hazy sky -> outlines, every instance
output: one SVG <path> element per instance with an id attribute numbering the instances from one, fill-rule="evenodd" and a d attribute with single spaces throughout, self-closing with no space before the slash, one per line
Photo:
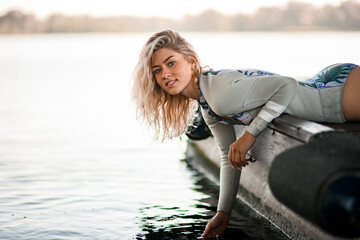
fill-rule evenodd
<path id="1" fill-rule="evenodd" d="M 35 14 L 39 17 L 45 17 L 52 13 L 62 13 L 71 15 L 86 14 L 95 16 L 118 15 L 131 15 L 147 17 L 150 16 L 167 17 L 178 18 L 187 14 L 196 14 L 210 8 L 214 9 L 226 14 L 233 14 L 238 12 L 247 13 L 253 12 L 258 8 L 262 6 L 284 6 L 290 0 L 179 0 L 175 1 L 153 0 L 64 0 L 56 1 L 48 0 L 0 0 L 0 15 L 11 9 L 15 9 Z M 296 0 L 299 2 L 308 2 L 320 6 L 326 3 L 334 5 L 338 5 L 344 0 Z"/>

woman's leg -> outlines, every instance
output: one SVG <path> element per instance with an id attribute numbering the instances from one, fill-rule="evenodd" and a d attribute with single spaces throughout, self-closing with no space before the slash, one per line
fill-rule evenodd
<path id="1" fill-rule="evenodd" d="M 360 66 L 355 68 L 354 68 L 350 73 L 345 84 L 343 92 L 342 106 L 343 114 L 346 120 L 349 121 L 360 121 Z"/>

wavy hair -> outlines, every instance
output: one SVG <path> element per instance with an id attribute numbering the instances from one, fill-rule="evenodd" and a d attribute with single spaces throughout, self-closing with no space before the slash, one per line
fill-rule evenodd
<path id="1" fill-rule="evenodd" d="M 190 56 L 195 60 L 195 70 L 192 77 L 194 81 L 198 77 L 202 70 L 199 62 L 199 58 L 193 48 L 193 46 L 177 33 L 171 30 L 166 30 L 156 33 L 150 37 L 144 46 L 140 55 L 139 60 L 133 72 L 133 79 L 131 94 L 132 101 L 135 103 L 137 119 L 141 118 L 145 121 L 146 125 L 155 130 L 155 140 L 164 140 L 179 136 L 185 132 L 192 121 L 195 115 L 198 105 L 196 100 L 188 98 L 180 94 L 176 95 L 172 95 L 167 93 L 159 86 L 151 69 L 152 59 L 155 52 L 162 48 L 168 48 L 181 54 L 188 60 Z"/>

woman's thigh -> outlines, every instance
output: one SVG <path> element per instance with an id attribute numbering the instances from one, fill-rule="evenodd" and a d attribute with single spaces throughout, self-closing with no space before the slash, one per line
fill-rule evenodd
<path id="1" fill-rule="evenodd" d="M 360 121 L 360 66 L 355 68 L 354 68 L 350 73 L 345 84 L 343 92 L 342 106 L 343 114 L 346 120 L 349 121 Z"/>

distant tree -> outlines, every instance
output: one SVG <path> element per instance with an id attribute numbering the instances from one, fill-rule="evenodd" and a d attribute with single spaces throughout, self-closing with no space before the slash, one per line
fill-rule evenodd
<path id="1" fill-rule="evenodd" d="M 187 30 L 194 31 L 228 31 L 232 30 L 232 25 L 230 19 L 230 17 L 224 15 L 214 10 L 210 9 L 202 13 L 202 14 L 194 16 L 186 16 L 185 20 L 182 23 L 182 29 Z"/>
<path id="2" fill-rule="evenodd" d="M 253 29 L 254 28 L 253 23 L 251 20 L 251 15 L 248 15 L 239 13 L 232 16 L 231 19 L 232 29 L 235 31 L 248 31 Z"/>
<path id="3" fill-rule="evenodd" d="M 41 31 L 40 26 L 36 20 L 36 18 L 32 15 L 23 14 L 22 12 L 18 11 L 9 11 L 4 15 L 0 17 L 0 33 L 28 33 Z"/>
<path id="4" fill-rule="evenodd" d="M 295 2 L 290 2 L 287 4 L 287 8 L 283 11 L 283 23 L 285 28 L 295 28 L 311 27 L 313 23 L 315 11 L 313 5 L 305 3 Z"/>
<path id="5" fill-rule="evenodd" d="M 252 30 L 263 30 L 267 31 L 272 30 L 280 30 L 286 23 L 284 19 L 284 14 L 283 10 L 280 9 L 275 7 L 265 7 L 258 9 L 258 11 L 252 16 L 251 21 L 252 19 L 251 24 Z"/>

